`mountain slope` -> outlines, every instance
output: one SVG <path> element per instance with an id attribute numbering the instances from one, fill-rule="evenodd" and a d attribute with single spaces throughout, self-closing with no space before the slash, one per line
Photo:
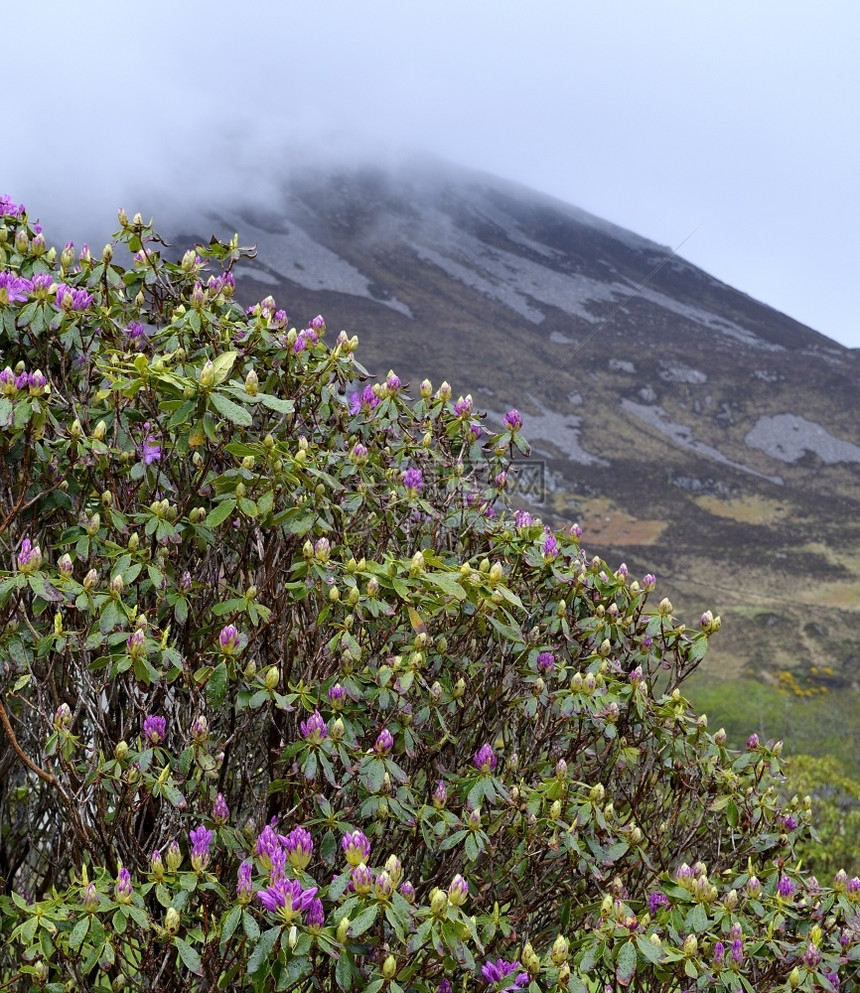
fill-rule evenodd
<path id="1" fill-rule="evenodd" d="M 522 410 L 535 458 L 545 463 L 547 488 L 541 515 L 555 524 L 580 521 L 586 549 L 641 572 L 654 571 L 679 612 L 690 619 L 709 606 L 723 614 L 724 625 L 706 665 L 712 677 L 754 672 L 757 678 L 813 695 L 854 686 L 860 667 L 860 638 L 855 632 L 860 599 L 860 355 L 735 290 L 651 241 L 540 194 L 491 177 L 433 163 L 400 170 L 292 174 L 279 202 L 260 207 L 170 219 L 179 243 L 239 231 L 241 244 L 257 244 L 258 257 L 236 268 L 243 303 L 272 294 L 297 326 L 322 311 L 330 328 L 360 334 L 362 362 L 379 375 L 393 367 L 403 378 L 446 380 L 496 419 L 512 405 Z"/>

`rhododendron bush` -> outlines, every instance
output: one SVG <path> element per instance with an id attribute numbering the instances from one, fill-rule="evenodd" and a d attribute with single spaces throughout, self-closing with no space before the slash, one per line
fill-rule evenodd
<path id="1" fill-rule="evenodd" d="M 524 443 L 516 410 L 493 432 L 467 398 L 423 382 L 412 394 L 394 373 L 375 383 L 355 359 L 357 340 L 315 318 L 299 331 L 270 298 L 245 311 L 232 300 L 239 241 L 198 246 L 175 262 L 150 226 L 121 212 L 117 251 L 53 250 L 21 206 L 3 197 L 0 215 L 0 990 L 69 990 L 533 991 L 854 989 L 860 880 L 807 876 L 793 846 L 811 838 L 807 803 L 780 800 L 780 744 L 751 739 L 739 755 L 692 710 L 682 690 L 720 622 L 708 613 L 691 629 L 678 622 L 650 576 L 636 578 L 584 553 L 576 526 L 557 533 L 505 503 Z"/>

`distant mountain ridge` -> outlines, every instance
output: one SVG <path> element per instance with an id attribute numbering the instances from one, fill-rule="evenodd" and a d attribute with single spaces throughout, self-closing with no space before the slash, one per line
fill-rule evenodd
<path id="1" fill-rule="evenodd" d="M 521 408 L 536 457 L 545 463 L 548 492 L 539 513 L 552 523 L 581 522 L 586 549 L 643 571 L 654 571 L 686 620 L 709 606 L 721 611 L 725 622 L 708 664 L 727 675 L 749 670 L 767 681 L 789 668 L 804 685 L 851 688 L 860 671 L 860 638 L 855 632 L 860 596 L 860 351 L 848 349 L 708 275 L 666 248 L 557 200 L 494 177 L 432 162 L 405 168 L 293 173 L 278 200 L 260 207 L 176 216 L 166 225 L 181 243 L 239 231 L 241 244 L 257 244 L 258 256 L 236 268 L 240 299 L 247 304 L 271 293 L 299 327 L 320 311 L 331 329 L 359 333 L 361 362 L 380 375 L 392 367 L 403 378 L 445 380 L 497 420 L 510 406 Z"/>

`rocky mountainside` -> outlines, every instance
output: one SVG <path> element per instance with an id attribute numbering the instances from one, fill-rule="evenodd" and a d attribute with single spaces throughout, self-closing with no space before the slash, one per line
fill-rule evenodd
<path id="1" fill-rule="evenodd" d="M 521 409 L 535 456 L 521 474 L 522 496 L 555 524 L 579 521 L 585 548 L 633 571 L 657 573 L 660 590 L 690 622 L 706 607 L 722 614 L 723 624 L 706 666 L 714 678 L 750 673 L 801 697 L 855 688 L 860 675 L 860 417 L 860 351 L 850 350 L 720 282 L 658 244 L 531 190 L 449 166 L 422 164 L 409 169 L 293 174 L 278 201 L 254 209 L 172 217 L 167 227 L 179 243 L 239 231 L 241 244 L 257 244 L 257 258 L 238 266 L 239 298 L 247 304 L 271 293 L 298 327 L 321 311 L 330 329 L 359 334 L 363 364 L 380 375 L 392 367 L 404 379 L 450 380 L 455 395 L 469 393 L 492 421 L 513 405 Z"/>

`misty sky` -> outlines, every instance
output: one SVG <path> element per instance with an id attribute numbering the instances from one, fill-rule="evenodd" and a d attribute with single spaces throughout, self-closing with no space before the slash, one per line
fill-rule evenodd
<path id="1" fill-rule="evenodd" d="M 528 3 L 493 0 L 253 2 L 52 2 L 5 5 L 6 103 L 0 193 L 8 193 L 51 227 L 98 224 L 110 232 L 118 204 L 157 217 L 164 196 L 214 200 L 267 189 L 291 164 L 357 158 L 385 161 L 416 149 L 524 183 L 674 248 L 692 233 L 680 253 L 713 275 L 847 345 L 860 348 L 860 127 L 860 5 L 854 0 L 673 0 L 532 0 Z"/>

